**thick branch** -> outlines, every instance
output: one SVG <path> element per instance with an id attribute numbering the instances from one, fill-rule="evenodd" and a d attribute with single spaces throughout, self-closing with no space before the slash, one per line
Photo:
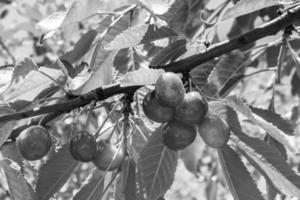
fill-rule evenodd
<path id="1" fill-rule="evenodd" d="M 136 90 L 141 86 L 122 87 L 118 84 L 113 84 L 115 85 L 111 85 L 99 88 L 88 93 L 87 94 L 65 102 L 52 105 L 42 106 L 32 110 L 26 111 L 0 116 L 0 122 L 12 120 L 17 120 L 25 118 L 31 117 L 48 113 L 57 112 L 68 112 L 76 108 L 84 106 L 90 103 L 91 101 L 96 100 L 103 100 L 117 94 L 128 93 L 132 94 Z"/>
<path id="2" fill-rule="evenodd" d="M 299 21 L 300 17 L 300 6 L 298 6 L 292 9 L 291 9 L 284 13 L 280 16 L 273 20 L 267 23 L 244 34 L 240 35 L 235 38 L 221 42 L 208 48 L 206 52 L 203 52 L 169 64 L 160 66 L 150 66 L 156 69 L 161 68 L 167 71 L 170 71 L 178 73 L 183 72 L 188 72 L 192 69 L 214 58 L 222 55 L 236 49 L 243 47 L 256 41 L 264 37 L 275 34 L 281 30 L 293 25 L 297 21 Z"/>

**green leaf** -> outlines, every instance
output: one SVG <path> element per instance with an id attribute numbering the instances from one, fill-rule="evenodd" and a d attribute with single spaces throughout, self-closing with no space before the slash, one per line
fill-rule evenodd
<path id="1" fill-rule="evenodd" d="M 82 185 L 80 190 L 76 193 L 73 199 L 74 200 L 97 200 L 101 198 L 103 194 L 104 184 L 104 180 L 105 173 L 97 169 L 94 169 L 93 171 L 87 178 Z"/>
<path id="2" fill-rule="evenodd" d="M 203 88 L 207 83 L 208 78 L 213 69 L 214 69 L 215 63 L 211 62 L 207 62 L 207 63 L 202 64 L 199 66 L 193 69 L 189 72 L 189 74 L 193 83 L 194 84 L 199 88 Z"/>
<path id="3" fill-rule="evenodd" d="M 225 145 L 222 149 L 218 150 L 219 159 L 221 164 L 222 170 L 225 176 L 226 180 L 226 181 L 233 196 L 235 200 L 264 200 L 264 199 L 260 191 L 259 191 L 247 169 L 244 165 L 237 153 L 232 150 L 229 146 Z"/>
<path id="4" fill-rule="evenodd" d="M 20 100 L 32 101 L 37 97 L 39 93 L 52 86 L 56 86 L 56 84 L 50 79 L 44 75 L 37 71 L 37 66 L 31 58 L 25 58 L 25 60 L 21 62 L 16 66 L 14 70 L 12 79 L 9 86 L 5 91 L 0 94 L 0 101 L 4 101 L 6 102 Z M 61 70 L 55 69 L 55 63 L 51 68 L 45 67 L 40 67 L 39 70 L 46 74 L 50 76 L 59 83 L 63 85 L 66 80 L 65 76 Z"/>
<path id="5" fill-rule="evenodd" d="M 84 34 L 77 42 L 74 46 L 72 50 L 64 54 L 60 59 L 64 59 L 71 63 L 73 63 L 79 60 L 89 51 L 92 44 L 98 33 L 96 30 L 90 30 Z"/>
<path id="6" fill-rule="evenodd" d="M 287 120 L 283 119 L 280 115 L 269 110 L 258 108 L 250 106 L 251 111 L 257 115 L 261 117 L 265 120 L 269 122 L 281 130 L 285 133 L 289 135 L 294 135 L 293 132 L 294 132 L 292 127 L 291 126 L 291 125 Z"/>
<path id="7" fill-rule="evenodd" d="M 232 7 L 227 10 L 224 14 L 222 20 L 225 20 L 231 18 L 235 18 L 239 16 L 245 15 L 261 9 L 281 4 L 280 1 L 268 0 L 240 0 Z"/>
<path id="8" fill-rule="evenodd" d="M 175 170 L 176 170 L 178 156 L 176 151 L 172 151 L 166 148 L 162 141 L 162 137 L 160 131 L 161 131 L 159 127 L 149 138 L 147 143 L 142 150 L 140 154 L 139 161 L 140 166 L 139 170 L 141 170 L 143 180 L 144 184 L 143 185 L 146 191 L 148 200 L 155 200 L 161 196 L 164 195 L 171 185 L 174 179 Z"/>
<path id="9" fill-rule="evenodd" d="M 6 159 L 0 161 L 0 165 L 3 168 L 10 191 L 10 196 L 11 200 L 32 200 L 36 199 L 33 189 L 25 179 L 23 175 L 20 170 L 20 167 L 15 163 L 10 160 Z"/>
<path id="10" fill-rule="evenodd" d="M 0 122 L 0 148 L 4 144 L 9 137 L 12 131 L 17 123 L 17 121 L 15 120 L 12 120 L 8 121 Z M 3 115 L 5 115 L 15 113 L 15 110 L 11 109 L 9 106 L 0 104 L 0 116 Z"/>
<path id="11" fill-rule="evenodd" d="M 132 47 L 133 48 L 127 48 L 119 50 L 114 60 L 113 64 L 116 70 L 121 73 L 124 74 L 128 72 L 128 71 L 132 71 L 140 69 L 144 64 L 145 66 L 145 61 L 146 61 L 145 57 L 140 54 L 136 49 Z"/>
<path id="12" fill-rule="evenodd" d="M 15 141 L 11 141 L 9 142 L 5 142 L 3 146 L 0 149 L 3 156 L 5 158 L 12 160 L 14 162 L 15 162 L 22 168 L 23 163 L 23 159 L 18 149 Z"/>
<path id="13" fill-rule="evenodd" d="M 52 152 L 52 156 L 51 154 L 48 159 L 46 164 L 42 165 L 42 166 L 39 171 L 36 188 L 36 192 L 39 198 L 39 200 L 47 200 L 53 196 L 66 182 L 77 166 L 79 161 L 75 161 L 72 157 L 69 151 L 68 145 L 64 145 L 56 152 Z"/>
<path id="14" fill-rule="evenodd" d="M 177 34 L 166 26 L 156 27 L 155 25 L 143 24 L 142 25 L 138 25 L 131 27 L 115 37 L 112 41 L 104 46 L 105 49 L 109 50 L 125 48 L 133 46 L 140 44 L 146 43 L 161 39 L 177 36 Z"/>
<path id="15" fill-rule="evenodd" d="M 175 0 L 143 0 L 137 0 L 141 3 L 155 14 L 161 15 L 162 14 L 166 13 L 170 8 L 175 1 Z"/>
<path id="16" fill-rule="evenodd" d="M 270 185 L 271 184 L 279 191 L 283 194 L 290 196 L 291 195 L 296 197 L 300 197 L 300 178 L 291 168 L 286 162 L 284 158 L 278 150 L 265 142 L 255 138 L 252 138 L 246 135 L 241 133 L 236 137 L 231 138 L 234 142 L 239 151 L 245 156 L 254 167 L 259 170 L 266 179 Z"/>
<path id="17" fill-rule="evenodd" d="M 243 102 L 241 99 L 235 96 L 230 96 L 225 99 L 224 103 L 231 107 L 242 114 L 255 124 L 259 126 L 263 129 L 270 135 L 279 142 L 281 143 L 288 149 L 292 152 L 295 153 L 295 149 L 293 148 L 291 143 L 295 140 L 292 136 L 288 136 L 275 126 L 264 119 L 253 113 L 252 112 L 250 108 L 245 104 Z"/>
<path id="18" fill-rule="evenodd" d="M 217 101 L 211 101 L 207 104 L 209 104 L 209 110 L 213 113 L 217 115 L 225 120 L 232 131 L 237 134 L 238 132 L 242 130 L 237 114 L 232 108 L 221 102 Z"/>
<path id="19" fill-rule="evenodd" d="M 222 96 L 226 94 L 231 89 L 233 85 L 232 84 L 228 85 L 228 82 L 238 75 L 243 75 L 245 63 L 247 61 L 247 57 L 246 56 L 242 51 L 238 50 L 234 50 L 220 57 L 220 58 L 214 69 L 208 78 L 208 84 L 203 88 L 206 93 L 211 96 Z M 225 86 L 230 86 L 230 88 L 226 88 L 224 89 Z M 222 94 L 219 92 L 223 90 Z"/>
<path id="20" fill-rule="evenodd" d="M 124 77 L 122 78 L 121 83 L 122 86 L 136 86 L 140 85 L 141 86 L 146 85 L 150 85 L 154 84 L 159 77 L 160 75 L 164 73 L 164 70 L 160 69 L 156 70 L 157 69 L 142 68 L 141 69 L 131 72 L 126 73 Z"/>

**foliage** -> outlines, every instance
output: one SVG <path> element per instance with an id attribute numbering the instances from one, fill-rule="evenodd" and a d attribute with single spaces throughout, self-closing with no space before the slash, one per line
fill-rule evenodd
<path id="1" fill-rule="evenodd" d="M 37 0 L 31 1 L 17 0 L 13 1 L 0 1 L 0 153 L 0 165 L 2 177 L 0 181 L 0 199 L 22 200 L 43 199 L 90 199 L 147 200 L 176 199 L 229 199 L 242 200 L 265 199 L 300 199 L 299 150 L 299 76 L 299 31 L 300 3 L 296 0 L 206 0 L 138 1 L 124 0 L 120 1 L 94 0 L 55 1 Z M 198 127 L 194 142 L 181 151 L 170 150 L 163 139 L 162 128 L 165 125 L 149 120 L 143 100 L 155 88 L 158 79 L 170 72 L 179 72 L 176 76 L 183 94 L 195 91 L 203 97 L 204 117 L 213 114 L 229 129 L 230 137 L 226 144 L 213 148 L 202 138 Z M 81 132 L 91 133 L 98 143 L 104 141 L 114 146 L 114 151 L 106 158 L 105 169 L 100 169 L 92 162 L 79 162 L 70 154 L 69 141 L 75 134 Z M 40 125 L 45 127 L 53 139 L 53 144 L 47 155 L 36 161 L 28 161 L 21 156 L 16 141 L 22 131 L 34 125 Z M 124 150 L 125 154 L 117 165 L 110 168 L 116 161 L 118 153 Z M 172 90 L 172 84 L 168 81 L 169 91 L 160 90 L 160 95 L 165 95 Z M 179 103 L 173 106 L 164 105 L 173 112 Z M 200 120 L 195 126 L 202 125 Z M 156 92 L 152 98 L 158 98 Z"/>

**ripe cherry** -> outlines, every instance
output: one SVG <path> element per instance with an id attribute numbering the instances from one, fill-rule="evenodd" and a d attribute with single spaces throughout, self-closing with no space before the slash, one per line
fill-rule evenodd
<path id="1" fill-rule="evenodd" d="M 112 171 L 120 167 L 122 164 L 125 157 L 125 149 L 123 145 L 124 144 L 119 144 L 123 146 L 116 146 L 107 141 L 102 141 L 104 140 L 97 142 L 97 152 L 93 161 L 93 162 L 97 167 L 99 169 L 103 171 Z"/>
<path id="2" fill-rule="evenodd" d="M 188 146 L 189 145 L 195 140 L 196 134 L 196 128 L 193 126 L 182 123 L 181 122 L 176 120 L 172 120 L 163 126 L 162 131 L 163 142 L 169 149 L 174 150 L 181 150 Z"/>
<path id="3" fill-rule="evenodd" d="M 186 94 L 182 103 L 177 106 L 176 109 L 176 119 L 179 121 L 190 124 L 199 124 L 204 118 L 207 113 L 208 109 L 208 105 L 207 101 L 203 98 L 199 92 L 193 91 Z"/>
<path id="4" fill-rule="evenodd" d="M 43 127 L 38 125 L 34 125 L 29 127 L 21 132 L 16 141 L 18 148 L 23 158 L 27 160 L 32 161 L 40 159 L 46 155 L 49 151 L 51 147 L 52 143 L 52 140 L 50 135 L 47 130 Z"/>
<path id="5" fill-rule="evenodd" d="M 170 121 L 173 117 L 175 112 L 175 109 L 173 108 L 160 105 L 156 98 L 155 97 L 155 91 L 150 91 L 152 92 L 147 93 L 143 101 L 143 108 L 144 112 L 148 118 L 156 122 L 157 122 L 161 123 Z"/>
<path id="6" fill-rule="evenodd" d="M 230 135 L 230 129 L 226 123 L 219 117 L 215 115 L 208 115 L 204 120 L 199 126 L 199 132 L 204 142 L 208 145 L 215 148 L 220 148 L 228 142 Z"/>
<path id="7" fill-rule="evenodd" d="M 155 91 L 156 97 L 158 101 L 161 105 L 171 107 L 175 107 L 181 103 L 183 101 L 185 93 L 184 87 L 182 82 L 178 75 L 172 72 L 168 72 L 163 74 L 157 79 L 155 86 Z"/>
<path id="8" fill-rule="evenodd" d="M 95 139 L 94 135 L 91 134 L 85 131 L 81 131 L 83 132 L 79 132 L 70 139 L 69 146 L 69 150 L 71 154 L 74 159 L 83 162 L 89 162 L 93 160 L 95 156 L 97 149 L 96 139 Z"/>

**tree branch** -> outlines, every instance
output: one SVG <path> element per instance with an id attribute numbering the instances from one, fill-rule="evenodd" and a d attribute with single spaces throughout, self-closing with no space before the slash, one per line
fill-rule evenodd
<path id="1" fill-rule="evenodd" d="M 114 85 L 110 85 L 98 88 L 84 95 L 68 101 L 62 103 L 58 103 L 53 105 L 42 106 L 26 111 L 14 113 L 0 116 L 0 122 L 2 122 L 12 120 L 17 120 L 35 116 L 54 112 L 68 112 L 76 108 L 84 106 L 90 103 L 91 101 L 96 100 L 98 101 L 103 100 L 117 94 L 127 93 L 131 94 L 135 92 L 141 86 L 129 86 L 123 87 L 119 85 L 121 84 L 112 84 Z"/>
<path id="2" fill-rule="evenodd" d="M 166 65 L 158 66 L 150 66 L 150 68 L 158 69 L 161 68 L 167 71 L 171 71 L 177 73 L 187 72 L 200 65 L 214 58 L 222 55 L 236 49 L 243 47 L 256 41 L 266 36 L 273 35 L 282 30 L 293 25 L 297 21 L 299 21 L 300 17 L 300 6 L 298 6 L 286 11 L 282 15 L 267 23 L 246 33 L 240 35 L 230 40 L 223 41 L 208 48 L 206 52 L 202 52 L 178 61 Z"/>

